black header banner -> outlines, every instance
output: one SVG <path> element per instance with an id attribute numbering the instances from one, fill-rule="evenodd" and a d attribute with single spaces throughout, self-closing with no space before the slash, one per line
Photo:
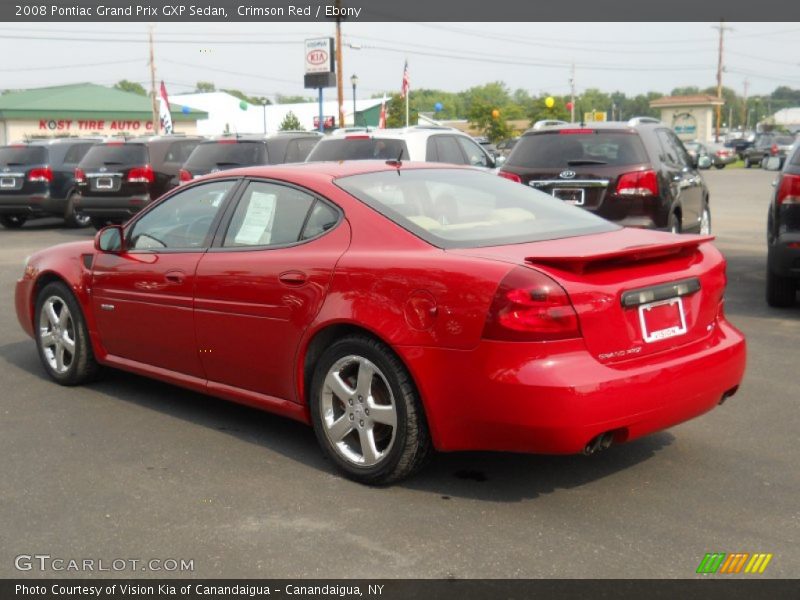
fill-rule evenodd
<path id="1" fill-rule="evenodd" d="M 39 2 L 4 0 L 0 5 L 0 21 L 39 22 L 93 21 L 110 22 L 315 22 L 339 18 L 360 22 L 537 22 L 560 21 L 597 22 L 600 29 L 603 22 L 618 21 L 626 22 L 647 21 L 681 22 L 734 21 L 800 21 L 800 2 L 781 0 L 761 0 L 757 2 L 742 0 L 670 0 L 666 2 L 635 0 L 573 0 L 566 2 L 519 0 L 356 0 L 154 0 L 52 0 Z"/>

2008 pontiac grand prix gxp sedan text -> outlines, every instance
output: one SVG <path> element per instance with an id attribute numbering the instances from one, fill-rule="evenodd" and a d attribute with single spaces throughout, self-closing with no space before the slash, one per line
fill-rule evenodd
<path id="1" fill-rule="evenodd" d="M 638 437 L 701 415 L 735 392 L 745 369 L 744 337 L 724 318 L 725 260 L 707 236 L 625 229 L 527 187 L 469 168 L 368 161 L 246 168 L 206 176 L 165 196 L 123 226 L 107 226 L 94 239 L 42 250 L 29 258 L 16 290 L 16 309 L 23 328 L 35 338 L 44 368 L 59 384 L 72 385 L 90 380 L 102 365 L 120 368 L 311 423 L 324 452 L 350 477 L 369 484 L 396 481 L 419 468 L 431 451 L 488 450 L 576 454 Z"/>

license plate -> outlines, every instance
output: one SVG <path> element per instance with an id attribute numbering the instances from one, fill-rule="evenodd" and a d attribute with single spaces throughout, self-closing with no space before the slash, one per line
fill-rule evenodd
<path id="1" fill-rule="evenodd" d="M 113 189 L 113 179 L 109 177 L 101 177 L 96 179 L 96 183 L 95 185 L 97 189 Z"/>
<path id="2" fill-rule="evenodd" d="M 682 298 L 676 297 L 639 306 L 639 318 L 644 342 L 650 343 L 682 335 L 687 332 L 686 321 Z"/>
<path id="3" fill-rule="evenodd" d="M 16 187 L 16 179 L 14 178 L 0 178 L 0 188 L 12 188 Z"/>
<path id="4" fill-rule="evenodd" d="M 585 198 L 585 190 L 581 188 L 553 188 L 552 193 L 553 197 L 563 201 L 567 203 L 580 206 L 584 204 Z"/>

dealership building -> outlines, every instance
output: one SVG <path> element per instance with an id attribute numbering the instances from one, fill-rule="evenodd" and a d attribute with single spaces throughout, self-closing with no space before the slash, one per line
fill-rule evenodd
<path id="1" fill-rule="evenodd" d="M 76 84 L 8 92 L 0 96 L 0 145 L 28 140 L 55 137 L 80 136 L 144 135 L 154 132 L 152 105 L 150 97 L 89 83 Z M 197 133 L 197 121 L 209 117 L 206 112 L 170 103 L 174 133 L 193 134 Z"/>
<path id="2" fill-rule="evenodd" d="M 714 138 L 714 121 L 717 107 L 724 105 L 724 100 L 711 95 L 701 94 L 663 97 L 650 102 L 650 107 L 661 111 L 660 121 L 672 127 L 680 139 L 684 141 L 697 140 L 710 143 Z"/>

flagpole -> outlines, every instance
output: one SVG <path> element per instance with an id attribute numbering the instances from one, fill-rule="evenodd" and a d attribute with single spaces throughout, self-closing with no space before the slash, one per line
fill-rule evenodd
<path id="1" fill-rule="evenodd" d="M 405 105 L 406 113 L 405 117 L 406 124 L 406 128 L 410 127 L 409 126 L 409 104 L 410 88 L 409 88 L 406 94 L 406 107 Z"/>

